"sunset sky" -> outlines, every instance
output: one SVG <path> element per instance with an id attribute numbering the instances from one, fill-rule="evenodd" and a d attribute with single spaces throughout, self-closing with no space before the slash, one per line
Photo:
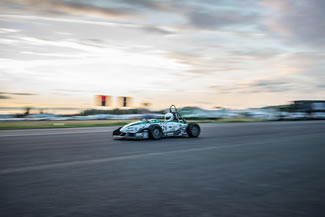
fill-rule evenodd
<path id="1" fill-rule="evenodd" d="M 94 107 L 94 95 L 99 94 L 118 96 L 130 96 L 135 98 L 135 106 L 144 101 L 151 102 L 154 108 L 162 108 L 174 103 L 180 107 L 189 105 L 210 108 L 217 106 L 232 108 L 244 108 L 283 104 L 300 99 L 325 99 L 325 0 L 164 0 L 160 1 L 146 0 L 61 0 L 0 0 L 0 107 L 21 107 L 27 105 L 49 107 Z"/>

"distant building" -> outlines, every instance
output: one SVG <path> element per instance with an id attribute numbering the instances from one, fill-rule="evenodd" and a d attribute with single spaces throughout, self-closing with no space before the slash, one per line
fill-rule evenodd
<path id="1" fill-rule="evenodd" d="M 299 101 L 294 101 L 294 110 L 297 112 L 316 113 L 317 112 L 325 112 L 325 100 L 297 100 Z"/>

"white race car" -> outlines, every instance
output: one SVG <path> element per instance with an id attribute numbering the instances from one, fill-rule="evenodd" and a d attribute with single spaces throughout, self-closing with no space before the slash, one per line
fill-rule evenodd
<path id="1" fill-rule="evenodd" d="M 161 121 L 157 119 L 145 120 L 130 123 L 113 131 L 113 139 L 153 139 L 157 140 L 163 137 L 183 137 L 181 136 L 198 137 L 201 131 L 200 126 L 196 123 L 187 123 L 181 116 L 173 104 L 168 111 L 170 112 L 165 115 L 165 120 Z"/>

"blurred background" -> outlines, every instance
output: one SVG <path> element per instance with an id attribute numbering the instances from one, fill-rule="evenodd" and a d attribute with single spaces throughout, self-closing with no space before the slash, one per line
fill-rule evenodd
<path id="1" fill-rule="evenodd" d="M 92 1 L 80 0 L 2 0 L 0 4 L 0 118 L 8 120 L 34 120 L 46 120 L 60 118 L 80 120 L 87 119 L 127 119 L 142 118 L 144 114 L 154 113 L 150 116 L 159 118 L 171 104 L 177 105 L 186 118 L 212 119 L 242 117 L 272 120 L 289 119 L 321 119 L 325 117 L 325 79 L 324 28 L 324 1 L 320 0 L 303 1 L 287 0 L 212 1 L 208 0 L 179 1 L 163 0 L 96 0 Z"/>

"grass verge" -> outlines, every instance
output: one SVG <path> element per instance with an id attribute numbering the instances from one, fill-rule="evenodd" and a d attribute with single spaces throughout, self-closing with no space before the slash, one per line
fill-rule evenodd
<path id="1" fill-rule="evenodd" d="M 128 123 L 135 121 L 136 120 L 87 120 L 83 121 L 12 121 L 0 121 L 0 130 L 23 129 L 32 129 L 53 128 L 65 128 L 88 127 L 95 127 L 118 126 L 122 126 Z M 251 119 L 237 118 L 235 119 L 230 119 L 208 120 L 197 120 L 189 121 L 187 122 L 206 123 L 228 123 L 251 122 L 259 122 L 265 120 L 259 119 Z"/>

